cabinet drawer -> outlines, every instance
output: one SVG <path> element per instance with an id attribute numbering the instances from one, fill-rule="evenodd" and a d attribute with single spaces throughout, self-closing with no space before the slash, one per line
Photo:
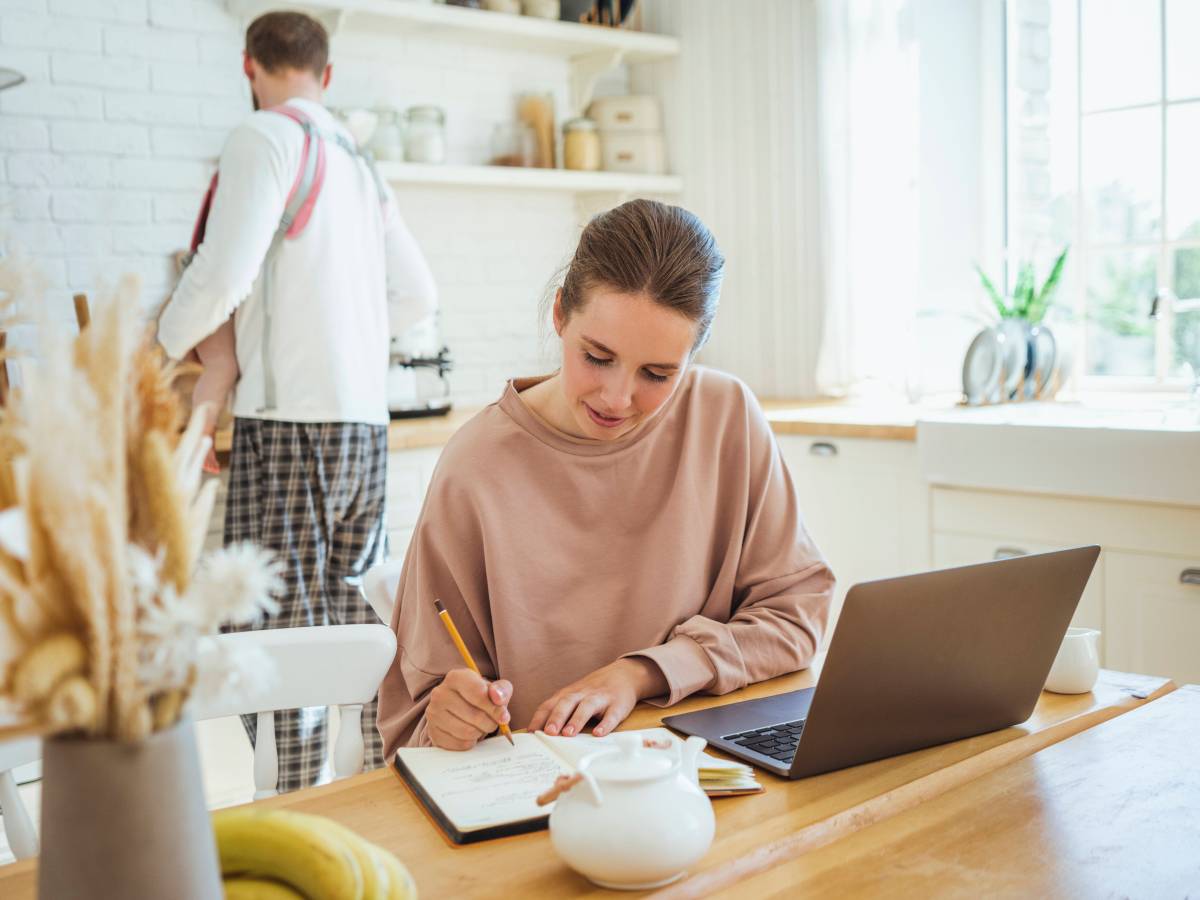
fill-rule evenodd
<path id="1" fill-rule="evenodd" d="M 1110 552 L 1105 561 L 1105 614 L 1108 625 L 1107 646 L 1110 667 L 1127 671 L 1169 676 L 1179 684 L 1200 682 L 1200 584 L 1186 582 L 1200 578 L 1200 551 L 1194 557 L 1182 557 Z"/>
<path id="2" fill-rule="evenodd" d="M 990 537 L 934 532 L 932 549 L 934 568 L 946 568 L 967 565 L 1013 556 L 1040 553 L 1061 548 L 1057 545 L 1047 544 L 1021 537 L 1007 536 Z M 1105 652 L 1105 618 L 1104 595 L 1105 577 L 1104 558 L 1102 554 L 1081 597 L 1071 624 L 1095 628 L 1101 631 L 1099 643 L 1100 660 L 1103 665 L 1109 665 Z"/>
<path id="3" fill-rule="evenodd" d="M 1200 547 L 1200 508 L 1105 501 L 952 488 L 934 487 L 931 493 L 933 531 L 987 536 L 1019 534 L 1056 548 L 1093 544 L 1108 548 L 1159 554 L 1186 555 Z"/>

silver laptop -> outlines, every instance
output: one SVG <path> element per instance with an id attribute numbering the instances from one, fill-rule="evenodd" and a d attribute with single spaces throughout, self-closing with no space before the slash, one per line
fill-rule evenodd
<path id="1" fill-rule="evenodd" d="M 816 687 L 664 718 L 664 723 L 677 731 L 706 738 L 712 746 L 787 778 L 800 778 L 1012 726 L 1030 717 L 1062 640 L 1101 550 L 1095 545 L 859 584 L 849 590 Z"/>

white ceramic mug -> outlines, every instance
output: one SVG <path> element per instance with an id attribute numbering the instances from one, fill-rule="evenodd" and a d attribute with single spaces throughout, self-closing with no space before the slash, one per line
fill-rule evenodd
<path id="1" fill-rule="evenodd" d="M 1100 631 L 1084 627 L 1070 627 L 1067 631 L 1050 671 L 1045 686 L 1046 690 L 1057 693 L 1072 694 L 1089 692 L 1097 681 L 1099 669 L 1098 642 Z"/>

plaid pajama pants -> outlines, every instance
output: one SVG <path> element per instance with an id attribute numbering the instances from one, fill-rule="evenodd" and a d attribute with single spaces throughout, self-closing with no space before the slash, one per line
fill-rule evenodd
<path id="1" fill-rule="evenodd" d="M 360 586 L 363 573 L 384 557 L 386 536 L 384 520 L 387 453 L 387 427 L 344 423 L 301 423 L 239 418 L 235 421 L 224 529 L 225 545 L 248 540 L 276 552 L 284 566 L 285 595 L 280 598 L 281 611 L 256 628 L 280 628 L 332 624 L 379 623 L 379 619 L 367 602 Z M 281 793 L 316 784 L 326 757 L 326 708 L 276 711 L 275 724 Z M 376 727 L 376 699 L 362 709 L 366 770 L 383 765 L 382 741 Z M 256 735 L 256 716 L 241 717 L 252 744 Z"/>

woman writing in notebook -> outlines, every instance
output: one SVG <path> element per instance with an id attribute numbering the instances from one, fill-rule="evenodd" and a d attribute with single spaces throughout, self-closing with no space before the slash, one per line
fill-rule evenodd
<path id="1" fill-rule="evenodd" d="M 828 613 L 834 578 L 803 526 L 791 481 L 763 413 L 749 390 L 733 377 L 692 364 L 715 316 L 724 263 L 712 235 L 695 216 L 679 208 L 639 199 L 598 216 L 587 226 L 553 303 L 553 321 L 562 345 L 562 368 L 552 376 L 510 381 L 500 398 L 459 430 L 441 455 L 407 556 L 392 621 L 399 652 L 380 690 L 379 723 L 387 756 L 404 744 L 467 749 L 503 724 L 564 735 L 611 732 L 641 700 L 668 706 L 697 691 L 719 694 L 807 666 L 819 644 Z M 482 674 L 466 669 L 437 616 L 435 599 L 450 613 Z"/>

